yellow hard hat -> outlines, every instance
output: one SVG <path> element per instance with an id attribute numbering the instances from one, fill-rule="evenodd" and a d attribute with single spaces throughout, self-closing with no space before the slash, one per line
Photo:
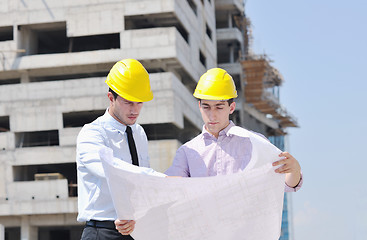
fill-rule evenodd
<path id="1" fill-rule="evenodd" d="M 235 85 L 233 80 L 231 76 L 224 70 L 220 68 L 212 68 L 205 73 L 201 76 L 197 85 L 194 93 L 194 97 L 205 100 L 225 100 L 237 97 L 237 93 Z"/>
<path id="2" fill-rule="evenodd" d="M 111 69 L 109 73 L 105 82 L 110 88 L 120 96 L 125 99 L 129 101 L 136 102 L 144 102 L 149 101 L 153 99 L 153 94 L 151 90 L 149 77 L 148 73 L 142 64 L 138 61 L 134 59 L 125 59 L 116 63 Z"/>

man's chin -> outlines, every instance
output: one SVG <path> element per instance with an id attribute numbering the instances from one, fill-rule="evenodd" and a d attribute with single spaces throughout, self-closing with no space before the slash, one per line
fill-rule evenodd
<path id="1" fill-rule="evenodd" d="M 127 119 L 126 124 L 128 125 L 132 125 L 136 123 L 137 119 L 131 120 L 133 119 L 128 118 L 130 119 Z"/>
<path id="2" fill-rule="evenodd" d="M 206 129 L 209 131 L 207 132 L 209 132 L 214 135 L 215 135 L 216 132 L 217 134 L 218 130 L 217 128 L 210 127 Z"/>

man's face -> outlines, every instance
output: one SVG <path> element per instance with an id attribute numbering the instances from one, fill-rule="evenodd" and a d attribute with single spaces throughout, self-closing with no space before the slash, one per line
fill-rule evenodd
<path id="1" fill-rule="evenodd" d="M 108 97 L 110 101 L 109 113 L 113 116 L 116 120 L 125 125 L 131 125 L 135 123 L 140 113 L 140 111 L 143 105 L 143 102 L 132 102 L 125 99 L 119 96 L 115 99 L 114 98 L 112 94 L 113 93 L 108 92 Z"/>
<path id="2" fill-rule="evenodd" d="M 200 101 L 199 102 L 199 106 L 203 121 L 204 121 L 206 130 L 218 138 L 219 132 L 229 125 L 229 115 L 232 114 L 235 109 L 235 102 L 233 102 L 230 106 L 227 101 L 207 100 L 202 100 Z"/>

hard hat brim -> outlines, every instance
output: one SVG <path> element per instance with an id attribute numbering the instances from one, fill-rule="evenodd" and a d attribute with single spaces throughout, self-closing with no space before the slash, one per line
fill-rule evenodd
<path id="1" fill-rule="evenodd" d="M 200 94 L 198 93 L 194 93 L 193 96 L 198 99 L 207 100 L 219 100 L 217 101 L 232 99 L 232 98 L 236 98 L 238 94 L 234 95 L 229 96 L 231 95 L 225 96 L 225 95 L 220 97 L 220 98 L 216 96 Z"/>

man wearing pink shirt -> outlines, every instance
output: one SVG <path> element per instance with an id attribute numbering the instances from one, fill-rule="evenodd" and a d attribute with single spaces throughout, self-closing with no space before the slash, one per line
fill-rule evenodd
<path id="1" fill-rule="evenodd" d="M 236 104 L 233 99 L 237 97 L 236 87 L 232 78 L 225 70 L 218 68 L 214 68 L 209 70 L 201 76 L 193 95 L 198 99 L 199 108 L 204 122 L 202 133 L 190 141 L 181 146 L 177 151 L 172 166 L 165 173 L 171 176 L 196 177 L 201 177 L 232 174 L 245 169 L 248 164 L 251 160 L 252 144 L 249 138 L 236 134 L 236 131 L 228 131 L 236 125 L 229 119 L 229 115 L 234 112 Z M 274 171 L 278 173 L 286 174 L 285 191 L 289 192 L 298 190 L 302 184 L 301 168 L 298 162 L 292 155 L 287 152 L 283 152 L 278 156 L 283 158 L 273 163 L 273 166 L 281 166 Z"/>

